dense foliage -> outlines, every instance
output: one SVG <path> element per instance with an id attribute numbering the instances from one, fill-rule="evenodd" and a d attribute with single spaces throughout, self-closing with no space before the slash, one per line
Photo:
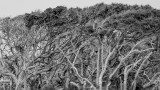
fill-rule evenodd
<path id="1" fill-rule="evenodd" d="M 160 88 L 160 67 L 160 34 L 160 10 L 155 9 L 148 5 L 143 6 L 133 5 L 134 6 L 115 3 L 109 5 L 102 3 L 90 7 L 82 8 L 69 8 L 62 6 L 58 6 L 55 8 L 48 8 L 42 12 L 37 11 L 12 18 L 5 18 L 1 19 L 0 26 L 0 62 L 0 90 L 159 90 Z"/>

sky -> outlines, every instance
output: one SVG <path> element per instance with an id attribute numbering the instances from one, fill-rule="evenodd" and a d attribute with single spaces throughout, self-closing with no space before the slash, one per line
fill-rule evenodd
<path id="1" fill-rule="evenodd" d="M 21 14 L 29 13 L 36 10 L 40 10 L 42 11 L 49 7 L 54 8 L 57 6 L 65 6 L 69 8 L 72 7 L 79 7 L 83 8 L 85 7 L 94 5 L 98 3 L 104 2 L 106 4 L 116 3 L 120 3 L 132 5 L 136 4 L 140 5 L 144 5 L 148 4 L 152 6 L 154 8 L 160 9 L 160 0 L 0 0 L 0 17 L 14 17 L 18 15 L 23 15 Z"/>

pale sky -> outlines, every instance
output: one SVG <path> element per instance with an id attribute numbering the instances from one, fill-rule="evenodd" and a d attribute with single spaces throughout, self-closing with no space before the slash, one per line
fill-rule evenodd
<path id="1" fill-rule="evenodd" d="M 155 8 L 160 9 L 160 0 L 0 0 L 0 17 L 4 17 L 8 16 L 12 17 L 26 13 L 30 13 L 32 11 L 38 10 L 38 9 L 42 11 L 49 7 L 54 8 L 57 6 L 61 5 L 65 6 L 69 8 L 70 7 L 79 7 L 83 8 L 83 7 L 95 5 L 95 4 L 103 2 L 106 4 L 117 3 L 121 3 L 133 5 L 136 4 L 140 5 L 144 5 L 148 4 Z"/>

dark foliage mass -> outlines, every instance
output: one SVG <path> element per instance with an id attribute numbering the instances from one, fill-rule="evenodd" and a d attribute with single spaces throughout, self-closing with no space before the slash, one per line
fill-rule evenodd
<path id="1" fill-rule="evenodd" d="M 0 78 L 4 80 L 0 80 L 0 90 L 160 90 L 160 53 L 160 10 L 155 9 L 148 5 L 143 6 L 122 4 L 118 3 L 108 4 L 101 3 L 85 8 L 68 8 L 64 6 L 58 6 L 54 8 L 48 8 L 43 11 L 37 11 L 12 18 L 6 18 L 2 19 L 0 24 L 1 28 L 2 36 L 0 36 Z"/>

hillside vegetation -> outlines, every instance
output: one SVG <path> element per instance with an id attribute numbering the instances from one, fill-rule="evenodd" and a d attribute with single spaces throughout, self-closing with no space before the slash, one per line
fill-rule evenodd
<path id="1" fill-rule="evenodd" d="M 160 10 L 155 9 L 148 5 L 143 6 L 133 5 L 129 5 L 117 3 L 109 4 L 100 3 L 93 6 L 82 8 L 68 8 L 64 6 L 58 6 L 54 8 L 48 8 L 43 11 L 36 11 L 17 16 L 13 18 L 8 17 L 1 19 L 0 24 L 0 90 L 160 90 L 160 19 Z"/>

